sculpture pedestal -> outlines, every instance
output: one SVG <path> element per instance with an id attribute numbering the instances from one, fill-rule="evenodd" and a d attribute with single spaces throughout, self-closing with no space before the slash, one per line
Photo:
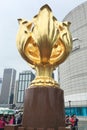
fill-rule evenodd
<path id="1" fill-rule="evenodd" d="M 70 128 L 61 127 L 57 129 L 51 128 L 46 128 L 48 129 L 44 128 L 28 128 L 20 127 L 13 125 L 12 126 L 10 125 L 6 126 L 5 126 L 4 130 L 70 130 Z"/>
<path id="2" fill-rule="evenodd" d="M 19 127 L 22 125 L 6 125 L 4 129 L 5 130 L 17 130 L 22 127 Z M 23 128 L 23 130 L 24 130 L 24 129 Z"/>
<path id="3" fill-rule="evenodd" d="M 19 127 L 18 130 L 70 130 L 70 128 L 61 127 L 57 129 L 51 128 L 46 128 L 48 129 L 44 128 L 46 129 L 42 128 L 36 128 L 38 129 L 34 128 L 29 128 Z"/>
<path id="4" fill-rule="evenodd" d="M 65 118 L 64 107 L 64 103 L 63 90 L 60 90 L 62 89 L 55 87 L 57 88 L 51 87 L 45 87 L 41 86 L 43 87 L 29 88 L 26 90 L 24 105 L 24 110 L 23 117 L 22 126 L 26 128 L 28 127 L 37 128 L 55 128 L 64 127 L 65 125 Z"/>

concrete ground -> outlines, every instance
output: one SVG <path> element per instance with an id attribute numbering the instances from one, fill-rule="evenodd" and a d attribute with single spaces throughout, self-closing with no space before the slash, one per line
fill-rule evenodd
<path id="1" fill-rule="evenodd" d="M 85 121 L 79 120 L 78 126 L 78 130 L 87 130 L 87 121 Z"/>

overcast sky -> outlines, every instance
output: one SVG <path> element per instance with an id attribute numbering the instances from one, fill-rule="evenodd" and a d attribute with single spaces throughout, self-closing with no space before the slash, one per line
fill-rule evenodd
<path id="1" fill-rule="evenodd" d="M 48 4 L 51 8 L 53 12 L 53 14 L 57 19 L 58 21 L 62 21 L 65 16 L 66 15 L 74 8 L 80 4 L 86 1 L 87 0 L 1 0 L 0 3 L 0 78 L 4 77 L 3 76 L 3 72 L 5 68 L 12 68 L 16 69 L 17 73 L 17 75 L 24 70 L 32 69 L 28 66 L 28 64 L 23 59 L 20 55 L 16 47 L 16 36 L 18 28 L 18 24 L 17 19 L 19 18 L 23 18 L 29 20 L 31 20 L 38 12 L 40 8 L 41 7 L 46 4 Z"/>

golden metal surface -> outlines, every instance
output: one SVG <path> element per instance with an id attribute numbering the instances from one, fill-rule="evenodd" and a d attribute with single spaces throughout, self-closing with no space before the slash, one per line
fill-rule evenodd
<path id="1" fill-rule="evenodd" d="M 50 8 L 48 5 L 43 5 L 45 6 L 41 7 L 39 13 L 30 21 L 29 21 L 22 19 L 18 19 L 19 23 L 19 29 L 17 35 L 17 47 L 21 55 L 32 67 L 36 69 L 37 74 L 36 77 L 31 84 L 30 87 L 37 86 L 51 86 L 55 87 L 59 85 L 52 79 L 52 73 L 55 68 L 56 67 L 66 59 L 70 53 L 72 49 L 72 38 L 69 31 L 69 27 L 70 23 L 68 22 L 58 22 L 56 18 L 54 17 Z"/>

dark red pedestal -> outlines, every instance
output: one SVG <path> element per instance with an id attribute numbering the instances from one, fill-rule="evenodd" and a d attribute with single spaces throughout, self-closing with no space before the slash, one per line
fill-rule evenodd
<path id="1" fill-rule="evenodd" d="M 29 88 L 27 89 L 25 95 L 24 108 L 23 121 L 22 123 L 23 127 L 28 128 L 26 127 L 41 128 L 56 128 L 65 126 L 65 120 L 64 105 L 63 90 L 62 90 L 59 88 L 49 87 L 45 87 L 41 86 L 43 87 Z"/>

